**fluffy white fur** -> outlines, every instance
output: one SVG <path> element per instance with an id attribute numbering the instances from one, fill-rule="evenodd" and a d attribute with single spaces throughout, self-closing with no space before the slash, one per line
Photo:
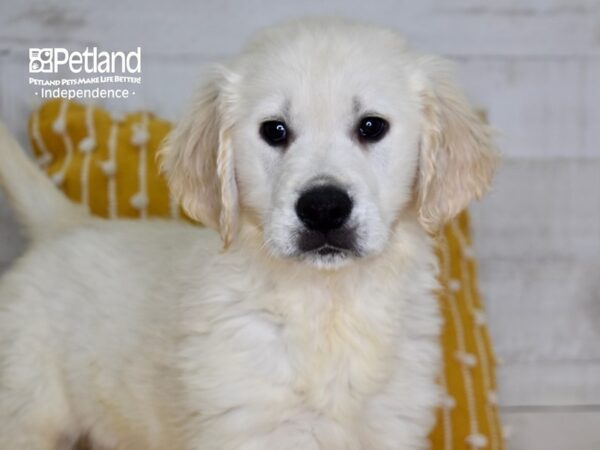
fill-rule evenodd
<path id="1" fill-rule="evenodd" d="M 0 282 L 0 450 L 51 450 L 67 448 L 79 435 L 87 434 L 99 449 L 142 450 L 318 450 L 425 450 L 438 398 L 435 380 L 440 358 L 435 259 L 428 234 L 488 188 L 496 157 L 487 130 L 448 77 L 444 62 L 412 52 L 393 31 L 334 20 L 312 20 L 288 24 L 262 32 L 238 58 L 213 70 L 189 111 L 167 141 L 162 156 L 172 189 L 190 214 L 220 232 L 224 246 L 213 231 L 173 222 L 105 221 L 88 216 L 66 200 L 23 155 L 4 127 L 0 128 L 0 178 L 31 238 L 31 246 Z M 357 231 L 360 256 L 303 256 L 295 247 L 295 236 L 302 227 L 293 210 L 300 192 L 318 179 L 333 180 L 347 189 L 355 201 L 350 221 Z M 259 123 L 272 117 L 285 118 L 294 131 L 294 139 L 286 151 L 268 146 L 258 135 Z M 388 135 L 377 144 L 363 145 L 354 136 L 357 120 L 366 114 L 379 115 L 391 122 Z"/>

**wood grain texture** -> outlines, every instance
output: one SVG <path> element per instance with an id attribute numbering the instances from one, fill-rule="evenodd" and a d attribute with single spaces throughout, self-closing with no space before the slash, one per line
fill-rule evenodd
<path id="1" fill-rule="evenodd" d="M 600 182 L 600 160 L 550 160 L 508 161 L 503 164 L 495 183 L 493 193 L 472 209 L 477 257 L 480 264 L 480 288 L 485 298 L 496 351 L 505 364 L 499 371 L 503 405 L 600 404 Z"/>
<path id="2" fill-rule="evenodd" d="M 503 414 L 504 422 L 510 432 L 507 442 L 507 450 L 595 450 L 600 448 L 600 434 L 597 429 L 600 422 L 600 409 L 548 408 L 550 409 L 506 409 Z"/>
<path id="3" fill-rule="evenodd" d="M 143 42 L 147 52 L 170 55 L 175 51 L 189 55 L 201 54 L 230 53 L 240 48 L 241 43 L 256 29 L 291 17 L 328 14 L 359 18 L 400 29 L 415 43 L 436 52 L 454 55 L 593 55 L 600 56 L 600 39 L 598 27 L 598 2 L 582 0 L 544 2 L 540 0 L 494 2 L 425 0 L 417 2 L 390 0 L 367 2 L 357 0 L 307 1 L 281 0 L 216 0 L 165 2 L 156 1 L 146 2 L 50 0 L 43 3 L 31 1 L 4 1 L 0 13 L 0 48 L 24 48 L 42 40 L 53 45 L 90 45 L 102 43 L 108 47 L 133 46 Z"/>
<path id="4" fill-rule="evenodd" d="M 600 156 L 600 127 L 592 126 L 600 117 L 600 102 L 598 98 L 598 81 L 600 77 L 600 65 L 590 58 L 567 58 L 555 57 L 533 58 L 461 58 L 457 65 L 459 80 L 474 102 L 485 107 L 489 122 L 500 131 L 499 142 L 505 155 L 511 157 L 544 159 L 555 158 L 591 158 Z"/>

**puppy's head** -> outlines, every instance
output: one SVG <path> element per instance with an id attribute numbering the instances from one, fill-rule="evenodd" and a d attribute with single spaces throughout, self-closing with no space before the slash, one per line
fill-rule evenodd
<path id="1" fill-rule="evenodd" d="M 383 252 L 401 216 L 413 213 L 427 231 L 434 231 L 488 189 L 497 157 L 488 130 L 449 78 L 445 63 L 437 58 L 419 55 L 407 49 L 401 37 L 391 31 L 369 26 L 329 20 L 312 20 L 272 28 L 259 35 L 234 62 L 212 69 L 189 112 L 170 135 L 163 151 L 163 161 L 172 190 L 190 216 L 218 230 L 226 246 L 233 240 L 242 222 L 251 223 L 261 231 L 265 247 L 277 257 L 295 258 L 320 267 L 338 267 L 355 259 Z"/>

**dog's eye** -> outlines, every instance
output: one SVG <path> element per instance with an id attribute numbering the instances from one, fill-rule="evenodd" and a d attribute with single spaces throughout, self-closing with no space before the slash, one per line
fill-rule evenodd
<path id="1" fill-rule="evenodd" d="M 358 129 L 358 139 L 364 142 L 371 143 L 376 142 L 382 139 L 388 131 L 389 125 L 387 121 L 381 118 L 377 117 L 365 117 L 359 122 Z"/>
<path id="2" fill-rule="evenodd" d="M 260 135 L 269 145 L 274 146 L 284 146 L 287 144 L 289 135 L 286 124 L 281 121 L 271 120 L 273 121 L 267 121 L 262 123 L 260 127 Z"/>

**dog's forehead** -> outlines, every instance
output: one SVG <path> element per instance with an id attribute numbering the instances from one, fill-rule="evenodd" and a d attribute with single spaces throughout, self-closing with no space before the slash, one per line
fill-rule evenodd
<path id="1" fill-rule="evenodd" d="M 256 39 L 242 56 L 240 67 L 246 90 L 240 94 L 246 96 L 249 104 L 278 104 L 280 108 L 297 108 L 309 102 L 313 109 L 316 100 L 330 105 L 343 103 L 346 108 L 364 104 L 368 108 L 376 108 L 373 102 L 395 101 L 406 96 L 412 69 L 404 41 L 400 36 L 387 30 L 354 24 L 319 23 L 308 26 L 282 27 Z"/>

